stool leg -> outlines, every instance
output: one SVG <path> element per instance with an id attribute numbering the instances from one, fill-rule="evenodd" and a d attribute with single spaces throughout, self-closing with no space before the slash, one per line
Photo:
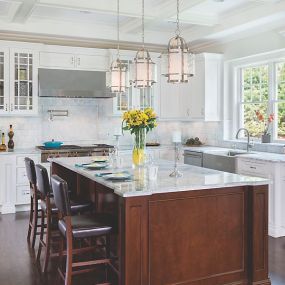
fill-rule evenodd
<path id="1" fill-rule="evenodd" d="M 38 200 L 36 196 L 36 193 L 34 193 L 33 202 L 33 207 L 34 209 L 33 214 L 33 218 L 32 225 L 33 223 L 32 230 L 32 248 L 34 248 L 35 244 L 37 231 L 38 219 Z"/>
<path id="2" fill-rule="evenodd" d="M 62 262 L 63 257 L 64 241 L 63 237 L 60 237 L 59 245 L 59 249 L 58 266 L 58 272 L 57 277 L 55 281 L 55 285 L 61 284 L 60 283 L 61 277 L 59 272 L 61 272 Z"/>
<path id="3" fill-rule="evenodd" d="M 40 258 L 43 245 L 43 243 L 42 245 L 44 235 L 45 223 L 44 224 L 45 219 L 45 215 L 44 211 L 41 211 L 41 222 L 40 235 L 40 239 L 38 251 L 37 256 L 37 261 L 40 262 Z"/>
<path id="4" fill-rule="evenodd" d="M 67 231 L 66 235 L 67 241 L 66 258 L 66 263 L 65 280 L 65 285 L 71 285 L 72 277 L 72 256 L 73 248 L 72 239 L 72 235 L 71 231 Z"/>
<path id="5" fill-rule="evenodd" d="M 31 233 L 32 229 L 31 223 L 33 222 L 33 210 L 34 212 L 33 205 L 33 197 L 31 194 L 30 199 L 30 209 L 29 222 L 28 233 L 27 237 L 27 241 L 30 242 Z"/>
<path id="6" fill-rule="evenodd" d="M 45 255 L 43 269 L 43 273 L 46 273 L 47 271 L 50 256 L 50 252 L 51 234 L 51 221 L 50 212 L 48 209 L 47 214 L 47 219 L 46 236 L 46 242 Z"/>

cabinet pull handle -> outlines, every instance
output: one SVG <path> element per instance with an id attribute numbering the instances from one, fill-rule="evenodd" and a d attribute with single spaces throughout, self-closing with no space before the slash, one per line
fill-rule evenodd
<path id="1" fill-rule="evenodd" d="M 5 111 L 8 111 L 8 104 L 6 102 L 5 107 Z"/>
<path id="2" fill-rule="evenodd" d="M 80 58 L 79 56 L 77 62 L 77 63 L 79 67 L 81 63 Z"/>
<path id="3" fill-rule="evenodd" d="M 250 166 L 251 169 L 256 169 L 256 167 Z"/>
<path id="4" fill-rule="evenodd" d="M 74 56 L 72 56 L 71 59 L 71 63 L 73 66 L 74 62 Z"/>
<path id="5" fill-rule="evenodd" d="M 13 111 L 14 107 L 12 102 L 10 107 L 11 109 L 11 111 Z"/>

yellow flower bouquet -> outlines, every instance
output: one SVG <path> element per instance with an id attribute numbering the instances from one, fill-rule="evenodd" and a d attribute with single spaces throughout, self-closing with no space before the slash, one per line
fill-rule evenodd
<path id="1" fill-rule="evenodd" d="M 133 162 L 136 166 L 143 165 L 145 158 L 145 143 L 146 133 L 147 133 L 157 126 L 156 115 L 152 108 L 147 108 L 144 110 L 139 110 L 137 109 L 126 111 L 123 115 L 122 129 L 130 131 L 131 134 L 134 134 L 135 138 L 134 142 L 133 157 Z"/>

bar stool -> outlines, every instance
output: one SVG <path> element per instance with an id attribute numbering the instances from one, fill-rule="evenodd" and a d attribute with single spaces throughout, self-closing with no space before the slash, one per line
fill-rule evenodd
<path id="1" fill-rule="evenodd" d="M 102 215 L 88 216 L 84 215 L 76 216 L 71 216 L 71 207 L 68 192 L 68 186 L 66 182 L 55 174 L 51 178 L 51 182 L 54 195 L 54 200 L 59 212 L 59 224 L 58 222 L 59 229 L 63 238 L 60 247 L 60 257 L 58 270 L 59 278 L 63 279 L 66 285 L 72 285 L 72 277 L 76 274 L 85 273 L 93 271 L 97 265 L 105 265 L 106 280 L 108 267 L 112 268 L 110 256 L 110 235 L 112 232 L 112 226 L 113 222 L 108 215 L 100 214 Z M 84 253 L 90 252 L 94 253 L 100 247 L 104 252 L 103 257 L 91 260 L 74 262 L 73 257 L 76 255 L 81 255 Z M 67 256 L 66 259 L 66 266 L 65 273 L 61 268 L 61 264 L 63 252 L 63 241 L 66 241 L 67 250 L 66 251 Z M 96 243 L 96 238 L 105 238 L 105 243 L 100 246 Z M 81 240 L 81 247 L 76 249 L 75 245 Z M 106 282 L 100 284 L 108 285 L 112 283 Z M 87 239 L 85 248 L 83 245 Z"/>
<path id="2" fill-rule="evenodd" d="M 39 164 L 35 166 L 37 181 L 37 188 L 41 195 L 41 202 L 40 202 L 42 214 L 41 215 L 41 225 L 40 238 L 38 252 L 37 256 L 37 260 L 40 264 L 40 258 L 43 247 L 45 251 L 44 261 L 42 269 L 43 274 L 47 272 L 48 265 L 50 257 L 58 256 L 58 252 L 54 253 L 51 253 L 51 249 L 52 243 L 57 243 L 59 236 L 58 225 L 58 210 L 55 205 L 50 184 L 48 173 L 46 168 Z M 83 202 L 81 203 L 71 202 L 71 210 L 72 214 L 83 213 L 87 211 L 91 211 L 93 206 L 91 202 Z M 44 222 L 46 217 L 46 223 Z"/>
<path id="3" fill-rule="evenodd" d="M 30 185 L 30 210 L 29 223 L 27 239 L 30 244 L 31 241 L 31 247 L 34 248 L 36 239 L 36 235 L 37 235 L 41 234 L 37 230 L 40 225 L 38 225 L 38 219 L 42 217 L 39 216 L 40 209 L 38 209 L 38 201 L 40 198 L 40 196 L 36 185 L 37 181 L 35 168 L 35 164 L 33 160 L 27 157 L 25 159 L 25 164 L 27 175 Z"/>

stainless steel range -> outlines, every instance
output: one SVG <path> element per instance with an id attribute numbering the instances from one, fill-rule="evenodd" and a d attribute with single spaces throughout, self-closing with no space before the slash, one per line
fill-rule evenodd
<path id="1" fill-rule="evenodd" d="M 41 162 L 47 162 L 48 158 L 61 157 L 76 157 L 91 156 L 95 156 L 108 155 L 110 150 L 110 149 L 114 149 L 112 145 L 102 144 L 95 144 L 93 145 L 88 146 L 68 145 L 63 145 L 59 148 L 47 148 L 44 146 L 37 146 L 37 148 L 41 150 Z"/>

